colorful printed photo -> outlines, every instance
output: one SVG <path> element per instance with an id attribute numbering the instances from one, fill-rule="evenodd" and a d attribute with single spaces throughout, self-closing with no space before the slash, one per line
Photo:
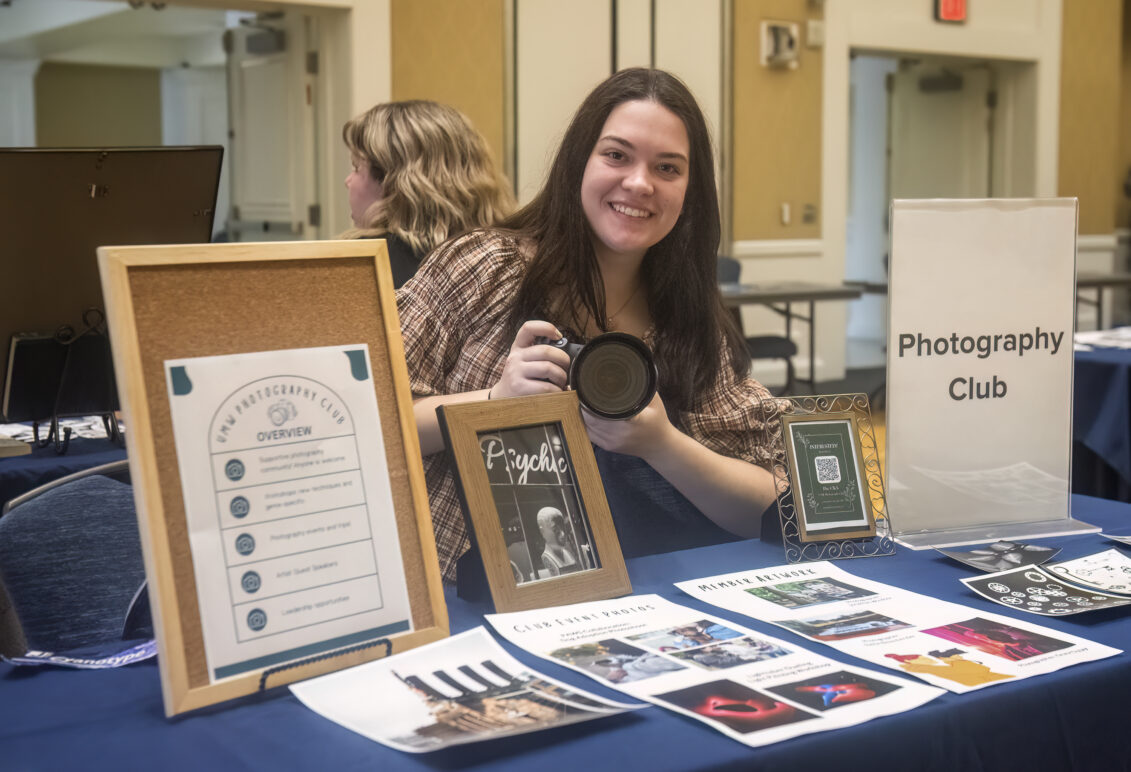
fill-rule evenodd
<path id="1" fill-rule="evenodd" d="M 657 695 L 655 698 L 696 714 L 742 734 L 746 734 L 766 729 L 816 718 L 815 715 L 780 701 L 772 696 L 729 680 L 721 680 Z"/>
<path id="2" fill-rule="evenodd" d="M 686 666 L 658 654 L 645 651 L 615 639 L 608 639 L 555 650 L 550 653 L 552 657 L 612 683 L 619 684 L 639 681 L 669 672 L 686 669 Z"/>
<path id="3" fill-rule="evenodd" d="M 744 634 L 719 623 L 704 619 L 675 627 L 628 636 L 627 639 L 655 651 L 667 652 L 691 648 L 739 638 Z"/>
<path id="4" fill-rule="evenodd" d="M 861 611 L 828 618 L 813 618 L 805 620 L 781 620 L 777 623 L 806 636 L 822 641 L 834 641 L 885 633 L 910 627 L 907 623 L 869 611 Z"/>
<path id="5" fill-rule="evenodd" d="M 1071 643 L 1028 631 L 1002 623 L 980 618 L 972 619 L 935 628 L 924 628 L 922 632 L 1008 660 L 1017 661 L 1071 647 Z"/>
<path id="6" fill-rule="evenodd" d="M 788 650 L 772 642 L 750 637 L 746 637 L 730 641 L 688 650 L 673 652 L 671 656 L 682 661 L 687 661 L 709 670 L 724 669 L 783 656 L 790 654 Z"/>
<path id="7" fill-rule="evenodd" d="M 988 666 L 970 653 L 962 649 L 952 648 L 945 650 L 931 650 L 925 654 L 898 652 L 886 653 L 884 656 L 895 661 L 900 669 L 914 675 L 928 675 L 972 687 L 1010 678 L 1014 676 L 995 672 Z"/>
<path id="8" fill-rule="evenodd" d="M 778 686 L 768 689 L 772 693 L 818 711 L 824 711 L 845 705 L 861 702 L 896 691 L 899 687 L 894 684 L 876 679 L 863 674 L 846 671 L 837 672 Z"/>
<path id="9" fill-rule="evenodd" d="M 813 605 L 876 595 L 873 591 L 862 589 L 831 578 L 816 579 L 782 583 L 770 586 L 746 589 L 748 593 L 786 608 L 800 608 Z"/>

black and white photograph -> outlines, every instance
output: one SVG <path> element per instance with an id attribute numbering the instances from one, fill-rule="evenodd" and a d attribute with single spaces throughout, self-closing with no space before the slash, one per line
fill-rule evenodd
<path id="1" fill-rule="evenodd" d="M 1055 548 L 1010 541 L 1000 540 L 990 544 L 968 549 L 938 549 L 939 553 L 987 573 L 1002 571 L 1028 565 L 1040 565 L 1053 558 L 1060 552 L 1060 548 Z"/>
<path id="2" fill-rule="evenodd" d="M 503 534 L 510 565 L 517 586 L 594 569 L 600 567 L 591 529 L 583 507 L 559 427 L 553 424 L 483 432 L 477 437 Z"/>
<path id="3" fill-rule="evenodd" d="M 606 639 L 550 651 L 551 657 L 614 684 L 624 684 L 647 679 L 658 675 L 686 669 L 685 666 L 662 655 L 640 649 L 616 639 Z"/>
<path id="4" fill-rule="evenodd" d="M 815 579 L 781 583 L 769 586 L 749 588 L 746 592 L 785 608 L 801 608 L 814 605 L 876 595 L 873 591 L 867 590 L 830 578 Z"/>
<path id="5" fill-rule="evenodd" d="M 753 637 L 745 637 L 726 642 L 673 652 L 671 656 L 681 661 L 689 662 L 707 670 L 717 670 L 730 668 L 784 656 L 792 652 L 773 642 Z"/>
<path id="6" fill-rule="evenodd" d="M 454 745 L 518 734 L 604 717 L 641 706 L 610 702 L 533 672 L 507 654 L 482 627 L 399 655 L 294 685 L 293 692 L 310 709 L 362 735 L 405 752 L 427 752 Z"/>

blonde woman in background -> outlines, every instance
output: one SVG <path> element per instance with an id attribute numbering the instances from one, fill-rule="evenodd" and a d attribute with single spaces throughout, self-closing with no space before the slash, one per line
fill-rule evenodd
<path id="1" fill-rule="evenodd" d="M 345 180 L 354 228 L 342 234 L 342 238 L 385 238 L 388 248 L 394 283 L 398 288 L 414 275 L 423 258 L 442 242 L 464 231 L 489 226 L 510 214 L 515 204 L 508 182 L 496 169 L 484 138 L 461 112 L 447 105 L 421 100 L 381 103 L 343 125 L 343 139 L 351 155 L 352 170 Z"/>

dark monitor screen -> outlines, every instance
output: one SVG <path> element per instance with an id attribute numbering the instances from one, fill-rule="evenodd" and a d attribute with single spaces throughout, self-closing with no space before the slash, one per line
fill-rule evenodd
<path id="1" fill-rule="evenodd" d="M 84 329 L 84 311 L 89 308 L 104 309 L 95 248 L 116 245 L 207 243 L 211 238 L 223 149 L 219 146 L 80 149 L 0 149 L 0 286 L 4 289 L 0 305 L 0 385 L 5 392 L 0 414 L 7 399 L 10 342 L 16 334 L 52 335 L 66 324 L 78 332 Z"/>

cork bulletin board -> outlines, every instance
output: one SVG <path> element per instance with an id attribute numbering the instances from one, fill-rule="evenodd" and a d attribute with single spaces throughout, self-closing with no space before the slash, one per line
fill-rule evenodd
<path id="1" fill-rule="evenodd" d="M 178 246 L 102 247 L 98 252 L 118 384 L 125 420 L 129 459 L 157 638 L 166 715 L 171 715 L 350 666 L 385 655 L 384 645 L 366 648 L 216 680 L 209 677 L 182 485 L 173 433 L 173 419 L 164 367 L 167 360 L 365 343 L 368 347 L 410 609 L 411 630 L 387 636 L 393 653 L 447 637 L 448 626 L 387 253 L 383 240 L 249 243 Z"/>

